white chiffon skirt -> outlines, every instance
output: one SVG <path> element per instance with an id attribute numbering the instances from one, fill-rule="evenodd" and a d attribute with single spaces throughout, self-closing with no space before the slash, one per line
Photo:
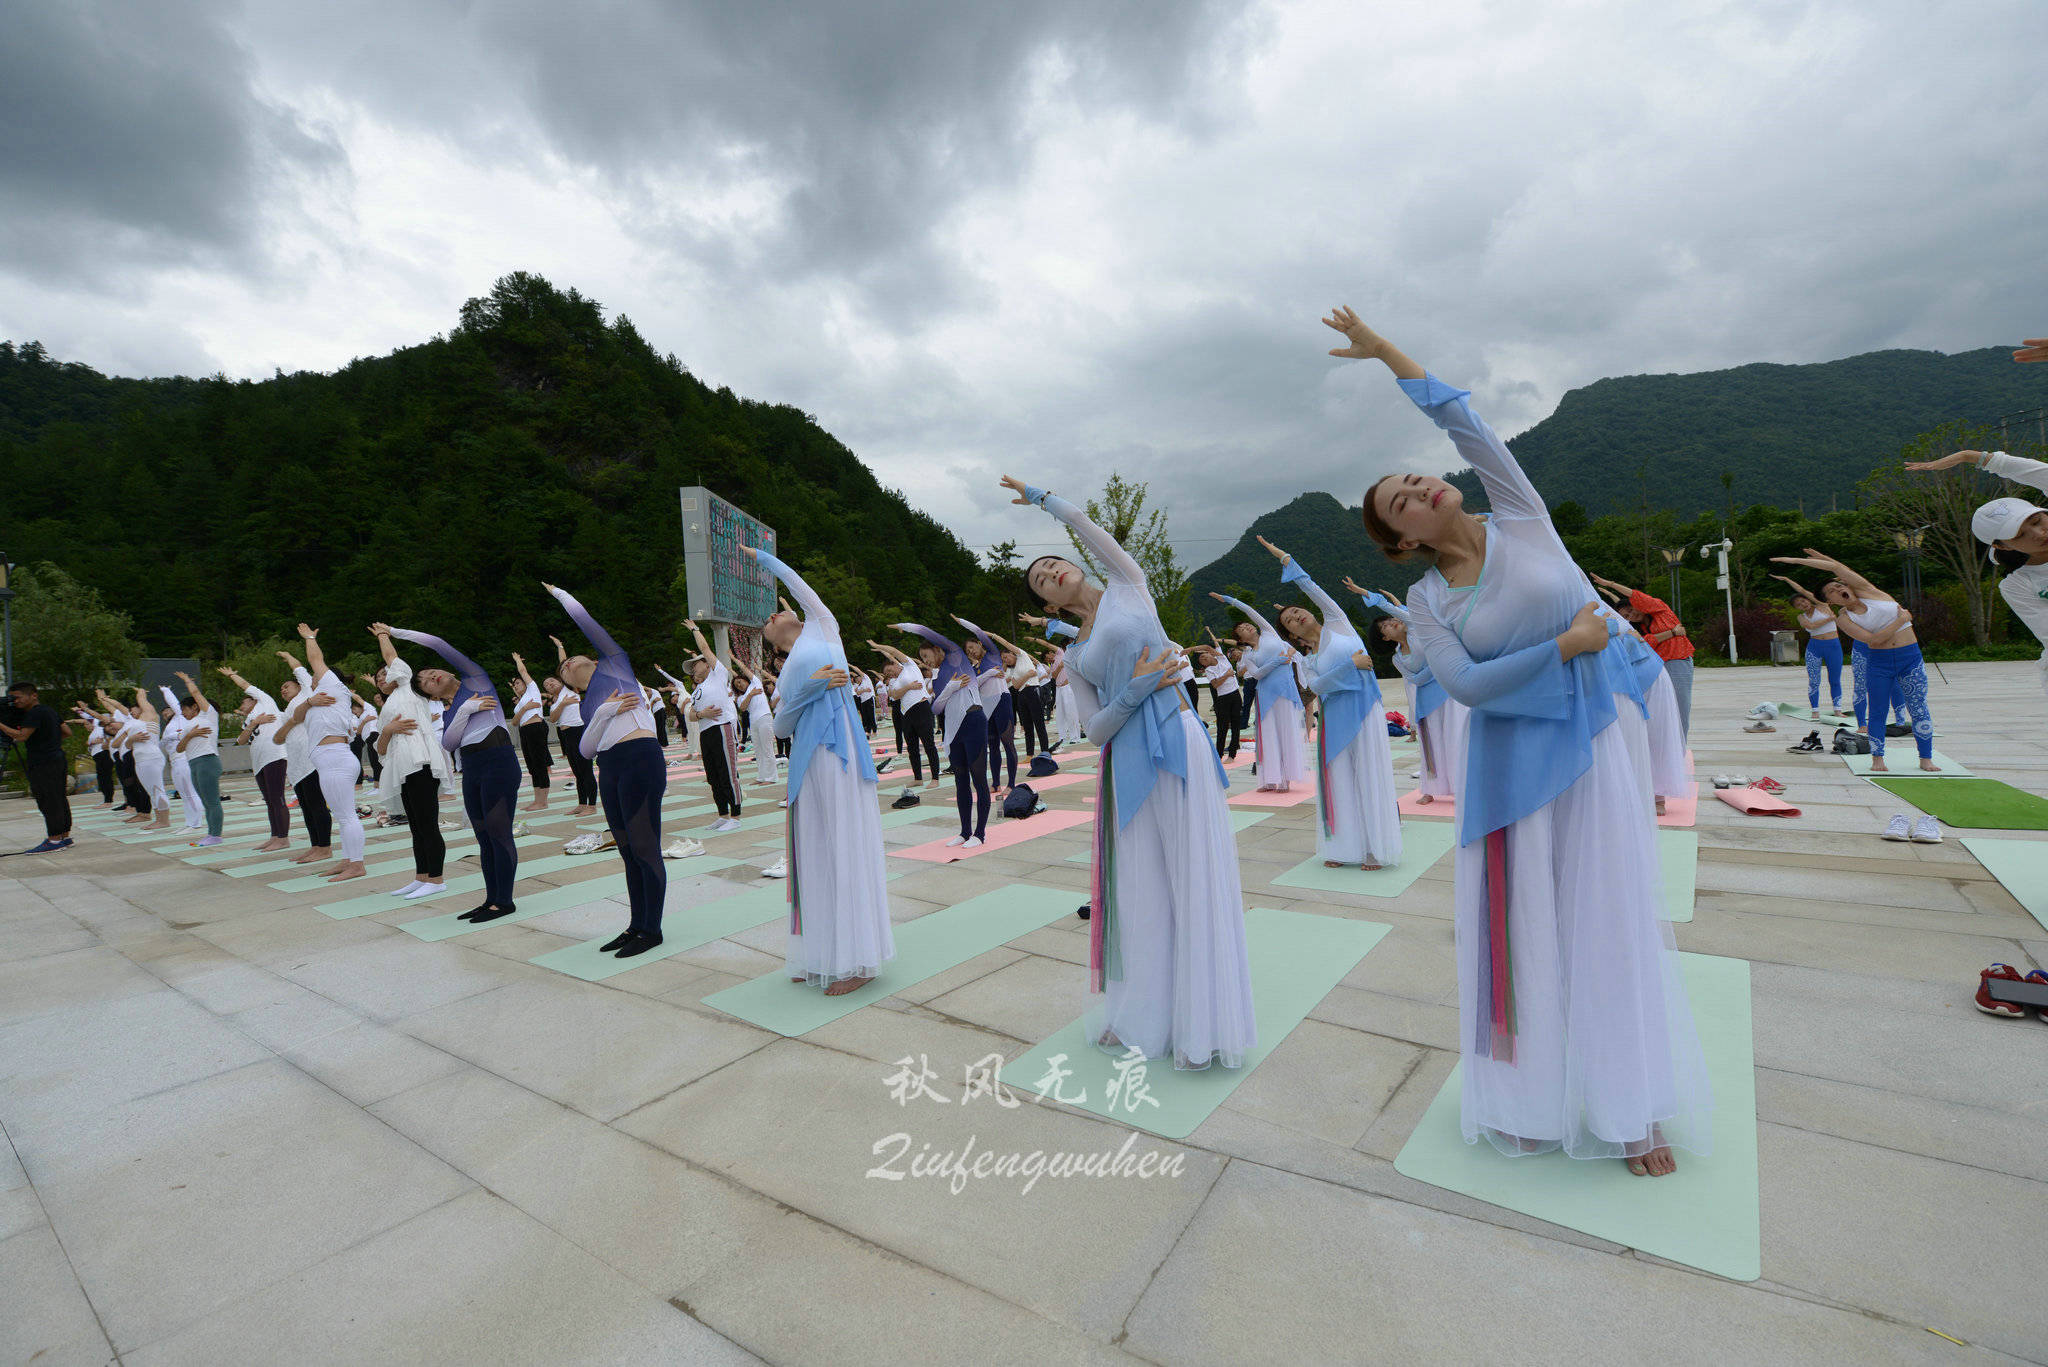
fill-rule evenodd
<path id="1" fill-rule="evenodd" d="M 1434 799 L 1454 799 L 1459 785 L 1463 781 L 1469 709 L 1448 697 L 1429 717 L 1416 723 L 1422 760 L 1418 792 Z"/>
<path id="2" fill-rule="evenodd" d="M 1239 1067 L 1257 1041 L 1244 929 L 1244 912 L 1234 834 L 1208 738 L 1190 709 L 1180 712 L 1191 778 L 1162 774 L 1137 814 L 1113 833 L 1116 930 L 1121 976 L 1109 979 L 1102 1000 L 1088 1013 L 1089 1037 L 1108 1053 L 1121 1056 L 1134 1046 L 1148 1059 L 1171 1057 L 1176 1068 Z"/>
<path id="3" fill-rule="evenodd" d="M 1263 790 L 1307 782 L 1310 776 L 1303 711 L 1299 703 L 1279 698 L 1268 707 L 1261 704 L 1255 739 L 1259 786 Z"/>
<path id="4" fill-rule="evenodd" d="M 1685 797 L 1693 795 L 1693 777 L 1686 757 L 1686 743 L 1680 720 L 1675 691 L 1667 673 L 1661 670 L 1646 698 L 1649 755 L 1654 795 L 1661 797 Z"/>
<path id="5" fill-rule="evenodd" d="M 821 987 L 843 979 L 875 976 L 894 951 L 876 785 L 858 776 L 828 751 L 818 750 L 806 770 L 801 792 L 789 809 L 789 885 L 801 908 L 801 932 L 793 929 L 788 939 L 787 974 Z M 773 732 L 760 732 L 757 739 L 773 754 Z"/>
<path id="6" fill-rule="evenodd" d="M 1327 763 L 1326 784 L 1318 784 L 1317 858 L 1330 863 L 1392 866 L 1401 862 L 1402 840 L 1384 707 L 1376 702 L 1354 740 Z"/>
<path id="7" fill-rule="evenodd" d="M 1702 1154 L 1711 1151 L 1711 1092 L 1670 928 L 1656 914 L 1661 902 L 1646 726 L 1632 700 L 1617 695 L 1618 721 L 1594 738 L 1592 767 L 1554 801 L 1507 827 L 1508 920 L 1516 1032 L 1513 1061 L 1486 1056 L 1491 1017 L 1486 963 L 1486 842 L 1478 839 L 1455 852 L 1455 915 L 1461 1016 L 1462 1132 L 1469 1143 L 1483 1135 L 1508 1156 L 1559 1149 L 1581 1159 L 1637 1156 L 1663 1143 Z"/>
<path id="8" fill-rule="evenodd" d="M 1064 744 L 1077 744 L 1083 739 L 1084 734 L 1071 685 L 1063 684 L 1056 687 L 1054 713 L 1057 739 Z"/>

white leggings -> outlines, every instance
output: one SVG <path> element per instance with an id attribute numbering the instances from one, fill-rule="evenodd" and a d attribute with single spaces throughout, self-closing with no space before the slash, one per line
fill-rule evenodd
<path id="1" fill-rule="evenodd" d="M 168 796 L 163 783 L 165 763 L 161 750 L 149 742 L 134 748 L 131 753 L 134 760 L 138 784 L 148 793 L 152 811 L 168 811 Z"/>
<path id="2" fill-rule="evenodd" d="M 328 806 L 340 835 L 343 859 L 356 863 L 364 859 L 365 831 L 356 810 L 354 786 L 362 767 L 347 744 L 320 744 L 312 748 L 312 759 L 322 795 Z"/>

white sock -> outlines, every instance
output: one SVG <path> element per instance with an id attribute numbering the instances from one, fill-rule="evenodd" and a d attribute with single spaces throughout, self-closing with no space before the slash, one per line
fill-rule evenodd
<path id="1" fill-rule="evenodd" d="M 445 891 L 445 884 L 421 882 L 407 895 L 407 900 L 411 900 Z"/>
<path id="2" fill-rule="evenodd" d="M 420 881 L 416 879 L 402 887 L 391 891 L 390 895 L 397 897 L 403 897 L 409 894 L 421 886 Z"/>

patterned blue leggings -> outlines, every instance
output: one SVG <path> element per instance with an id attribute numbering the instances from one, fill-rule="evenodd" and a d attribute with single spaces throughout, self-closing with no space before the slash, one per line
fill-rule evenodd
<path id="1" fill-rule="evenodd" d="M 1902 646 L 1868 651 L 1867 673 L 1869 678 L 1871 715 L 1882 720 L 1899 700 L 1911 715 L 1913 735 L 1921 759 L 1932 758 L 1934 732 L 1927 700 L 1928 685 L 1921 653 L 1916 643 Z M 1874 754 L 1881 757 L 1885 752 L 1884 725 L 1878 724 L 1868 728 Z"/>
<path id="2" fill-rule="evenodd" d="M 1867 717 L 1869 693 L 1867 680 L 1870 649 L 1862 641 L 1852 641 L 1852 670 L 1853 706 L 1859 729 L 1869 732 L 1871 728 Z M 1900 724 L 1908 723 L 1903 695 L 1893 694 L 1892 714 Z M 1880 725 L 1875 728 L 1881 732 L 1884 726 Z"/>
<path id="3" fill-rule="evenodd" d="M 1824 666 L 1828 680 L 1832 704 L 1836 711 L 1840 711 L 1842 654 L 1840 637 L 1809 638 L 1805 654 L 1805 663 L 1809 686 L 1809 708 L 1817 713 L 1819 707 L 1821 674 Z"/>

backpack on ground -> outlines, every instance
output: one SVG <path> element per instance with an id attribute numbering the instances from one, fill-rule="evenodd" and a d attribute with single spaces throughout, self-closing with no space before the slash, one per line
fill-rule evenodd
<path id="1" fill-rule="evenodd" d="M 1870 754 L 1874 751 L 1869 737 L 1845 728 L 1837 730 L 1833 738 L 1832 753 L 1839 755 Z"/>
<path id="2" fill-rule="evenodd" d="M 1003 801 L 1001 815 L 1007 819 L 1021 819 L 1046 810 L 1038 801 L 1037 794 L 1028 784 L 1019 783 L 1011 788 Z"/>

